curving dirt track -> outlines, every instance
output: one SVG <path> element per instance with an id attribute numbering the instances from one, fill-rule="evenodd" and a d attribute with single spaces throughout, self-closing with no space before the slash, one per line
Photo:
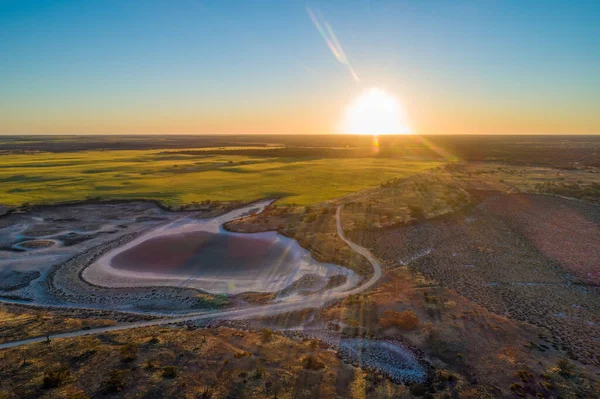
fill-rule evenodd
<path id="1" fill-rule="evenodd" d="M 337 206 L 336 213 L 337 235 L 355 251 L 369 260 L 373 267 L 373 275 L 364 283 L 350 290 L 341 292 L 329 292 L 292 299 L 285 302 L 234 310 L 211 313 L 194 313 L 179 317 L 158 319 L 125 324 L 119 324 L 107 327 L 61 333 L 10 342 L 0 344 L 0 350 L 45 341 L 49 339 L 76 337 L 142 327 L 180 323 L 192 321 L 215 319 L 242 319 L 260 316 L 266 316 L 312 308 L 320 307 L 332 300 L 341 298 L 364 291 L 372 286 L 378 281 L 382 274 L 381 264 L 369 250 L 351 241 L 344 234 L 341 219 L 341 210 L 348 202 Z M 366 197 L 355 198 L 353 201 Z"/>

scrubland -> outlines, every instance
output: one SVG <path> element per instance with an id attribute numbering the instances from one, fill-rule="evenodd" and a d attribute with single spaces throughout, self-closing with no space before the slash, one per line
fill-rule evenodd
<path id="1" fill-rule="evenodd" d="M 318 259 L 350 267 L 368 279 L 372 268 L 366 260 L 348 248 L 336 233 L 335 207 L 342 205 L 341 222 L 347 237 L 370 250 L 384 265 L 384 275 L 370 290 L 328 303 L 323 308 L 220 324 L 146 328 L 25 346 L 0 352 L 0 397 L 90 397 L 311 398 L 487 398 L 500 397 L 575 398 L 600 397 L 598 261 L 599 212 L 597 139 L 523 138 L 432 138 L 427 145 L 411 143 L 409 138 L 382 138 L 382 152 L 370 156 L 361 138 L 315 138 L 315 142 L 336 147 L 318 151 L 292 147 L 297 144 L 292 137 L 265 142 L 235 141 L 236 148 L 211 141 L 211 149 L 166 140 L 151 148 L 133 139 L 108 144 L 90 139 L 89 146 L 107 146 L 111 151 L 86 151 L 77 140 L 65 140 L 78 151 L 2 155 L 0 203 L 12 205 L 92 198 L 151 198 L 174 208 L 209 201 L 247 201 L 265 197 L 281 198 L 263 212 L 228 224 L 227 229 L 244 232 L 275 230 L 295 239 Z M 425 382 L 399 383 L 359 358 L 348 358 L 330 337 L 349 343 L 393 342 L 411 352 L 430 371 Z M 23 327 L 24 336 L 44 333 L 32 322 L 40 317 L 56 329 L 111 322 L 111 316 L 41 312 L 39 317 L 28 309 L 8 314 L 7 339 L 15 339 L 15 328 Z M 276 297 L 246 292 L 237 299 L 254 304 L 270 303 Z M 33 151 L 44 147 L 41 141 L 24 142 Z M 357 145 L 345 151 L 345 140 Z M 143 146 L 132 152 L 122 146 Z"/>

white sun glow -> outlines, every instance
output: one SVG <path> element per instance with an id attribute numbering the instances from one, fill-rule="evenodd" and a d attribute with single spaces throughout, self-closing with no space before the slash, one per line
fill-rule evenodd
<path id="1" fill-rule="evenodd" d="M 350 134 L 366 134 L 378 135 L 401 134 L 410 134 L 411 131 L 407 124 L 402 107 L 396 98 L 381 89 L 375 88 L 371 88 L 364 93 L 359 97 L 348 107 L 344 120 L 340 129 L 341 133 Z"/>

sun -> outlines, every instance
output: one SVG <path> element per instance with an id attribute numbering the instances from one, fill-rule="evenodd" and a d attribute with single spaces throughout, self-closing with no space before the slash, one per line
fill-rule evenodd
<path id="1" fill-rule="evenodd" d="M 346 112 L 344 119 L 340 128 L 340 132 L 346 134 L 369 135 L 379 135 L 410 134 L 411 130 L 408 125 L 401 105 L 397 99 L 383 90 L 378 88 L 371 88 L 366 91 L 357 98 L 354 102 L 350 104 Z"/>

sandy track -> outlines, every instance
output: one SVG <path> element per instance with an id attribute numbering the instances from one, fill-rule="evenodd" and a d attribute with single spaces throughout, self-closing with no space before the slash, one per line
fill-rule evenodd
<path id="1" fill-rule="evenodd" d="M 364 291 L 374 285 L 382 275 L 382 271 L 380 263 L 374 255 L 367 249 L 347 239 L 344 234 L 341 219 L 341 213 L 343 206 L 350 202 L 375 194 L 372 193 L 339 205 L 336 210 L 337 235 L 356 252 L 365 257 L 373 265 L 373 275 L 364 283 L 350 290 L 342 292 L 329 292 L 292 299 L 285 302 L 241 309 L 211 313 L 191 314 L 179 317 L 167 318 L 131 323 L 124 323 L 106 327 L 52 334 L 48 338 L 52 339 L 67 338 L 97 334 L 143 327 L 172 324 L 203 320 L 226 319 L 243 319 L 260 316 L 267 316 L 307 309 L 320 307 L 332 300 L 341 298 Z M 0 349 L 12 348 L 24 345 L 46 341 L 48 337 L 42 336 L 0 344 Z"/>

